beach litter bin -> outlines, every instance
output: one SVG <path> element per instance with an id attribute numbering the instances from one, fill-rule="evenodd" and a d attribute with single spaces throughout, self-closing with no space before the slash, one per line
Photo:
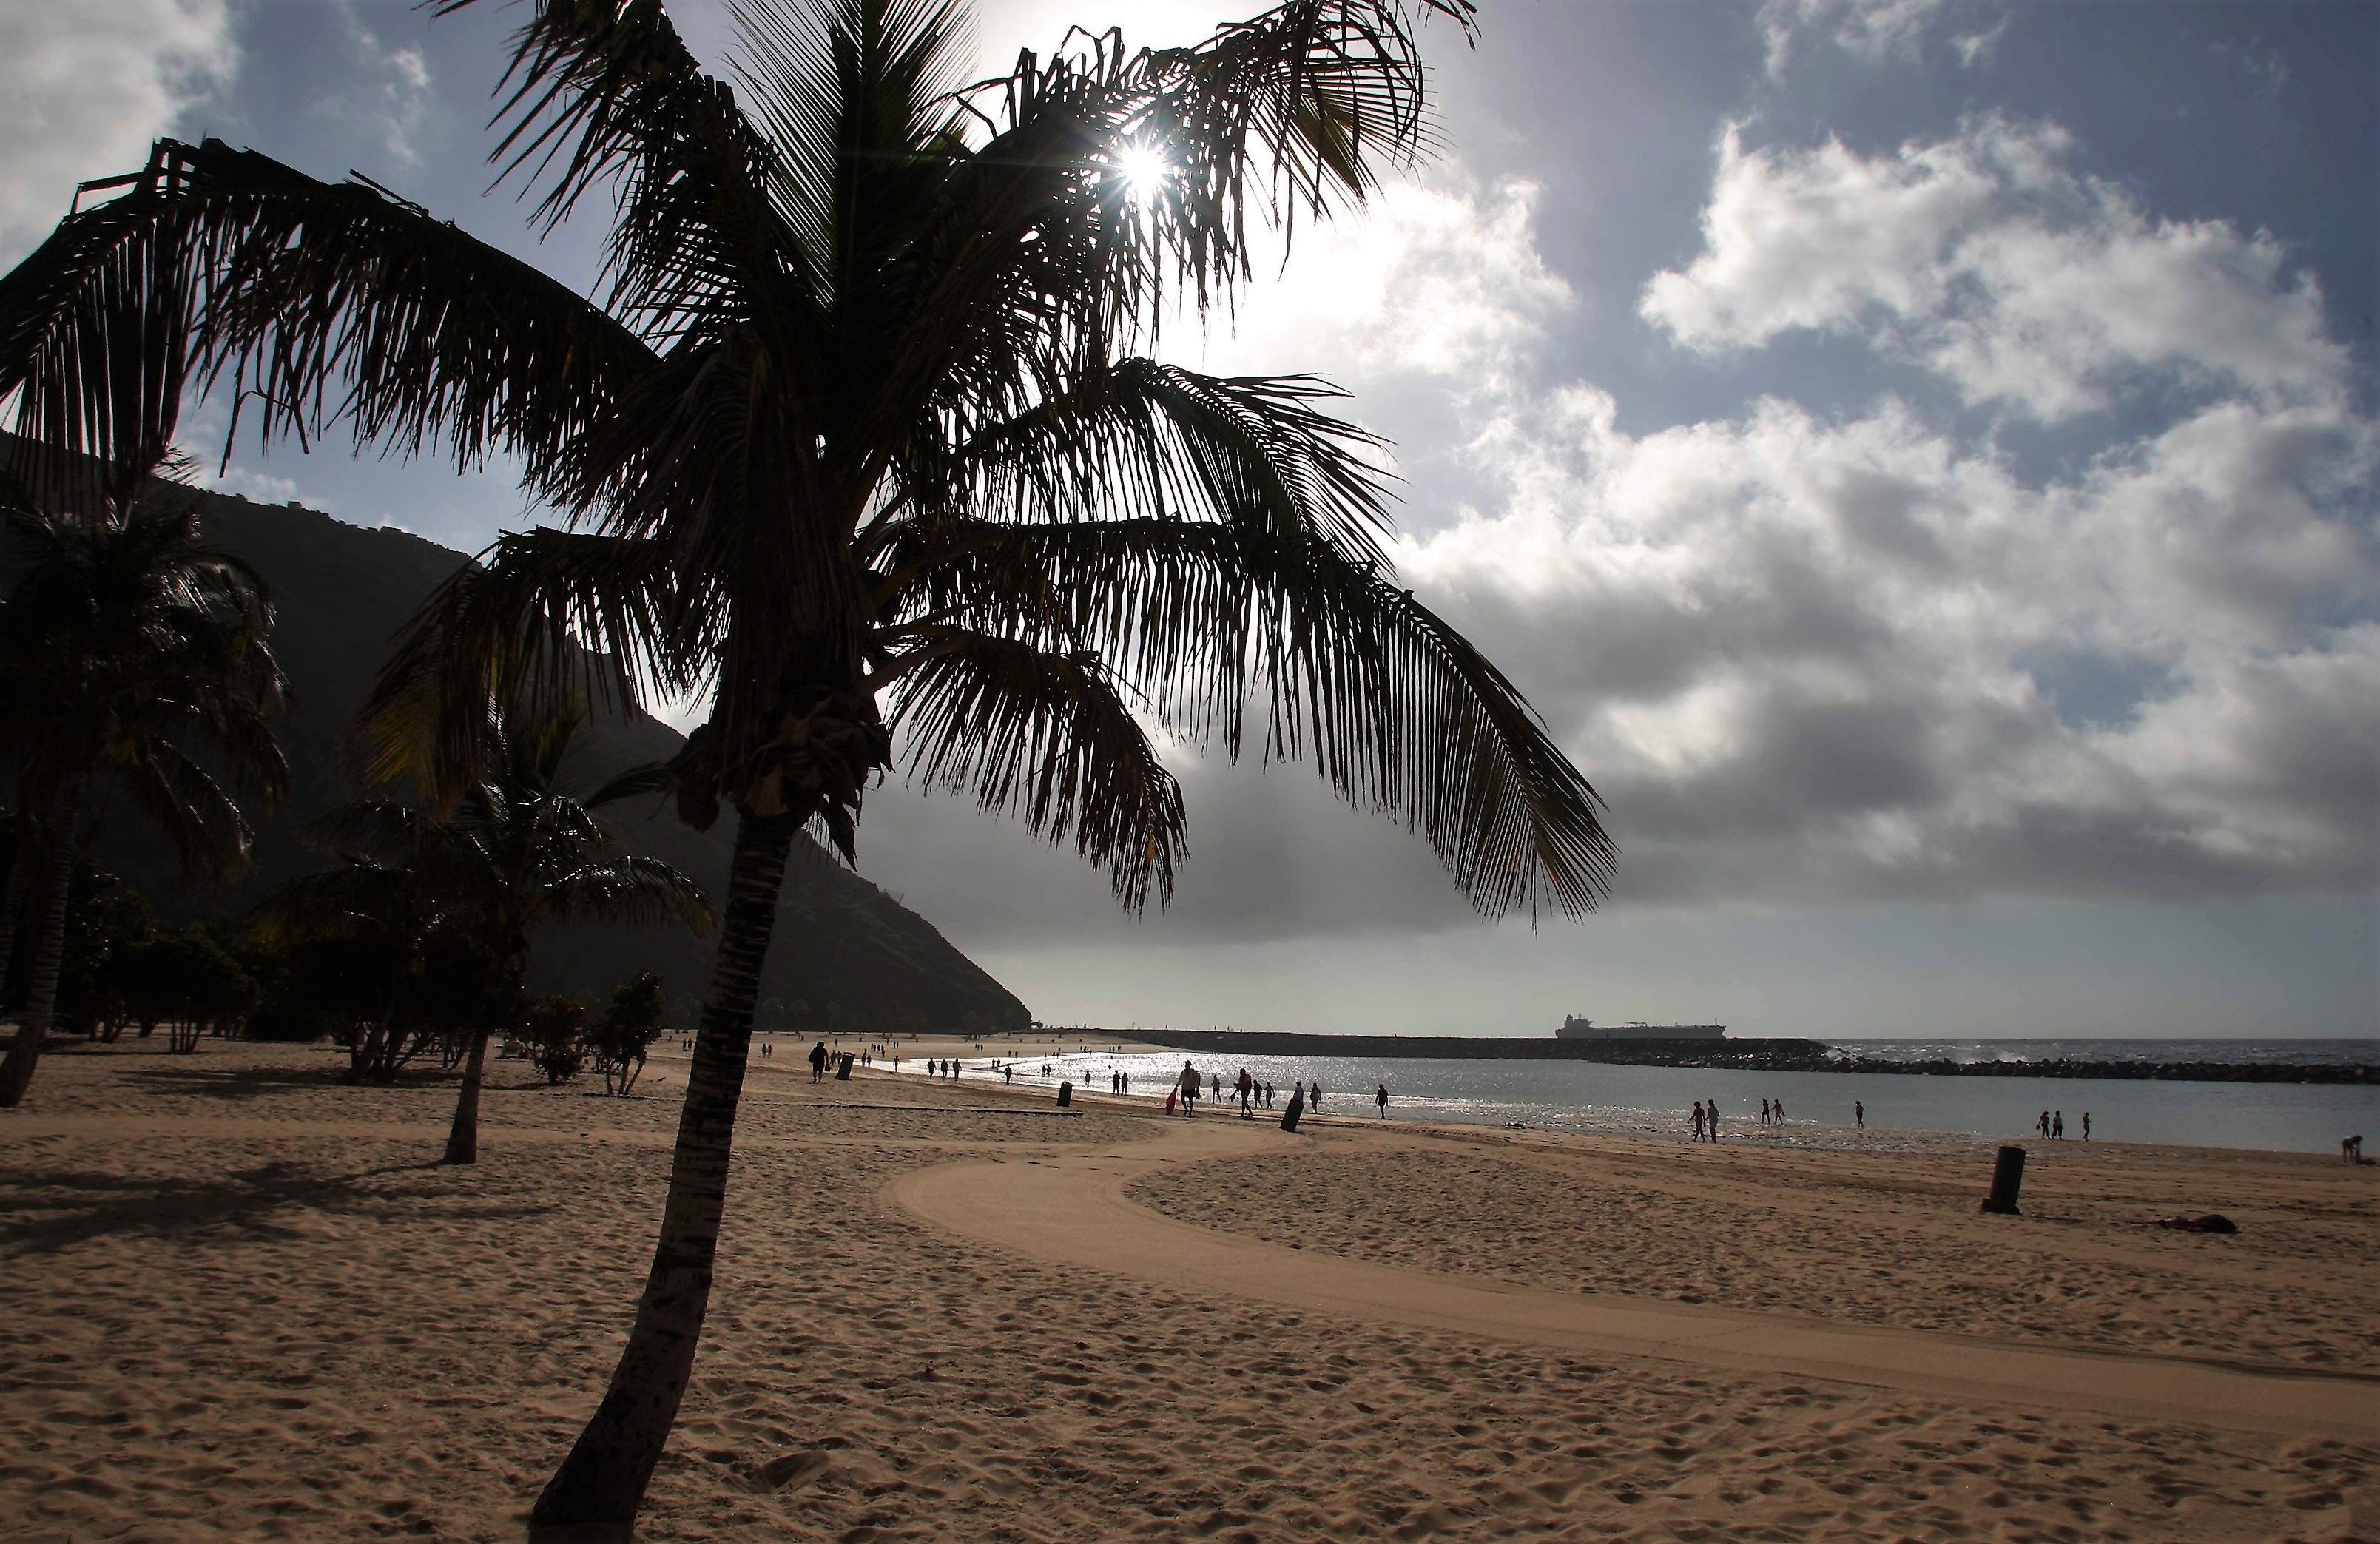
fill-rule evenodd
<path id="1" fill-rule="evenodd" d="M 850 1081 L 856 1053 L 842 1052 L 839 1058 L 835 1077 L 838 1081 Z"/>
<path id="2" fill-rule="evenodd" d="M 2018 1201 L 2026 1158 L 2026 1149 L 2012 1145 L 1998 1148 L 1990 1192 L 1980 1208 L 1983 1212 L 2005 1215 L 2019 1215 Z"/>
<path id="3" fill-rule="evenodd" d="M 1281 1124 L 1281 1129 L 1286 1132 L 1295 1133 L 1305 1110 L 1303 1094 L 1293 1094 L 1285 1110 Z"/>
<path id="4" fill-rule="evenodd" d="M 1067 1108 L 1071 1106 L 1071 1100 L 1074 1085 L 1069 1081 L 1062 1081 L 1057 1095 L 1057 1105 L 1061 1108 Z"/>

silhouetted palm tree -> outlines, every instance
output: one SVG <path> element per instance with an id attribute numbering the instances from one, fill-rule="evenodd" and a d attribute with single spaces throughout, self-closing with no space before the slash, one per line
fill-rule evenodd
<path id="1" fill-rule="evenodd" d="M 365 799 L 332 811 L 311 824 L 309 836 L 340 854 L 337 867 L 291 881 L 268 903 L 267 915 L 290 934 L 368 929 L 404 940 L 405 958 L 419 960 L 429 937 L 443 930 L 466 935 L 494 962 L 494 1003 L 518 1003 L 525 990 L 533 930 L 549 922 L 588 920 L 652 924 L 679 922 L 707 933 L 713 916 L 699 883 L 658 859 L 616 851 L 616 840 L 595 812 L 608 805 L 662 785 L 655 769 L 638 768 L 582 793 L 574 775 L 581 717 L 567 708 L 503 734 L 491 768 L 443 816 L 387 799 Z M 444 1161 L 476 1162 L 479 1107 L 492 1020 L 484 1012 L 474 1018 Z"/>
<path id="2" fill-rule="evenodd" d="M 915 777 L 1012 812 L 1104 869 L 1127 906 L 1170 894 L 1184 811 L 1148 725 L 1190 744 L 1313 760 L 1337 793 L 1418 829 L 1482 911 L 1594 905 L 1612 858 L 1592 793 L 1500 672 L 1393 580 L 1373 440 L 1327 413 L 1330 390 L 1308 377 L 1216 379 L 1147 358 L 1161 318 L 1225 304 L 1251 272 L 1251 223 L 1326 216 L 1428 142 L 1414 17 L 1429 8 L 1468 24 L 1469 0 L 1292 0 L 1195 48 L 1135 52 L 1108 33 L 969 87 L 953 35 L 960 7 L 935 0 L 750 0 L 737 90 L 702 74 L 654 0 L 540 0 L 516 41 L 500 160 L 543 185 L 540 217 L 557 223 L 600 188 L 617 194 L 604 302 L 596 305 L 363 180 L 324 185 L 249 152 L 165 142 L 121 196 L 71 219 L 28 264 L 20 307 L 0 303 L 0 388 L 67 368 L 84 276 L 169 237 L 204 249 L 213 288 L 198 324 L 206 356 L 273 430 L 349 432 L 409 453 L 508 454 L 574 529 L 507 536 L 431 602 L 378 688 L 364 723 L 376 770 L 456 792 L 478 776 L 491 689 L 699 692 L 711 709 L 672 769 L 681 810 L 698 825 L 731 805 L 738 819 L 721 948 L 697 1043 L 659 1245 L 628 1346 L 597 1413 L 536 1507 L 532 1532 L 625 1538 L 688 1380 L 707 1302 L 755 992 L 791 841 L 812 821 L 848 857 L 865 786 L 894 760 L 883 698 Z"/>
<path id="3" fill-rule="evenodd" d="M 0 606 L 0 746 L 16 760 L 24 807 L 42 810 L 42 879 L 30 902 L 38 927 L 20 1029 L 0 1068 L 0 1107 L 18 1104 L 30 1082 L 55 1001 L 66 927 L 66 894 L 83 818 L 103 784 L 119 791 L 175 844 L 187 876 L 217 878 L 237 873 L 249 860 L 254 833 L 230 791 L 193 754 L 203 752 L 270 804 L 286 796 L 288 772 L 268 722 L 284 698 L 284 678 L 268 643 L 272 614 L 262 581 L 244 563 L 204 541 L 190 492 L 163 481 L 134 484 L 89 514 L 18 507 L 6 511 L 14 581 Z"/>

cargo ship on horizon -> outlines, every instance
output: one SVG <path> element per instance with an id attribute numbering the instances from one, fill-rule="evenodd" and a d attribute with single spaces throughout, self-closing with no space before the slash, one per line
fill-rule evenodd
<path id="1" fill-rule="evenodd" d="M 1650 1025 L 1633 1022 L 1615 1026 L 1597 1024 L 1582 1015 L 1567 1015 L 1555 1039 L 1567 1040 L 1723 1040 L 1727 1027 L 1723 1025 Z"/>

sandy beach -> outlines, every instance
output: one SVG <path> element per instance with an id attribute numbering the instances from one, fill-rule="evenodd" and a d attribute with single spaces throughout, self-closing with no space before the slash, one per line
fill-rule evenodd
<path id="1" fill-rule="evenodd" d="M 1979 1150 L 1826 1152 L 1322 1123 L 1295 1137 L 1219 1114 L 1187 1124 L 1092 1096 L 1060 1116 L 1046 1093 L 878 1075 L 813 1088 L 790 1040 L 752 1073 L 721 1275 L 701 1362 L 641 1532 L 649 1539 L 1540 1538 L 2339 1540 L 2380 1538 L 2380 1357 L 2373 1350 L 2380 1173 L 2303 1157 L 2037 1144 L 2022 1219 L 1977 1216 L 1988 1159 Z M 436 1166 L 452 1088 L 433 1074 L 384 1088 L 340 1087 L 333 1052 L 209 1043 L 190 1058 L 129 1046 L 45 1060 L 32 1100 L 0 1124 L 0 1234 L 11 1310 L 0 1319 L 0 1534 L 13 1539 L 508 1538 L 608 1371 L 645 1266 L 683 1064 L 661 1056 L 633 1100 L 498 1065 L 477 1169 Z M 2230 1239 L 2159 1234 L 2151 1218 L 2212 1210 L 2240 1222 Z"/>

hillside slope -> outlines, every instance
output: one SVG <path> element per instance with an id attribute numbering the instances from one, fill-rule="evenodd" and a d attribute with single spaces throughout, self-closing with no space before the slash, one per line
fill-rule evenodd
<path id="1" fill-rule="evenodd" d="M 279 881 L 323 861 L 297 837 L 304 821 L 353 796 L 338 755 L 340 731 L 395 634 L 431 590 L 467 561 L 465 555 L 394 529 L 362 529 L 311 510 L 208 494 L 203 517 L 213 538 L 254 565 L 272 585 L 278 614 L 275 644 L 292 682 L 295 704 L 280 733 L 293 772 L 293 808 L 261 825 L 257 874 L 226 901 L 241 906 Z M 805 839 L 789 868 L 778 930 L 762 982 L 761 1027 L 780 1032 L 1022 1029 L 1029 1017 L 1025 1005 L 917 917 Z M 660 970 L 672 1001 L 690 1012 L 707 979 L 710 946 L 680 931 L 577 926 L 549 930 L 537 940 L 534 977 L 539 987 L 598 997 L 638 968 Z M 609 812 L 627 845 L 691 872 L 718 894 L 723 887 L 732 834 L 725 821 L 705 833 L 687 828 L 658 800 Z M 631 721 L 601 718 L 592 727 L 589 780 L 674 753 L 681 736 L 642 714 Z M 171 908 L 176 880 L 169 862 L 128 810 L 117 811 L 101 840 L 106 860 Z"/>

